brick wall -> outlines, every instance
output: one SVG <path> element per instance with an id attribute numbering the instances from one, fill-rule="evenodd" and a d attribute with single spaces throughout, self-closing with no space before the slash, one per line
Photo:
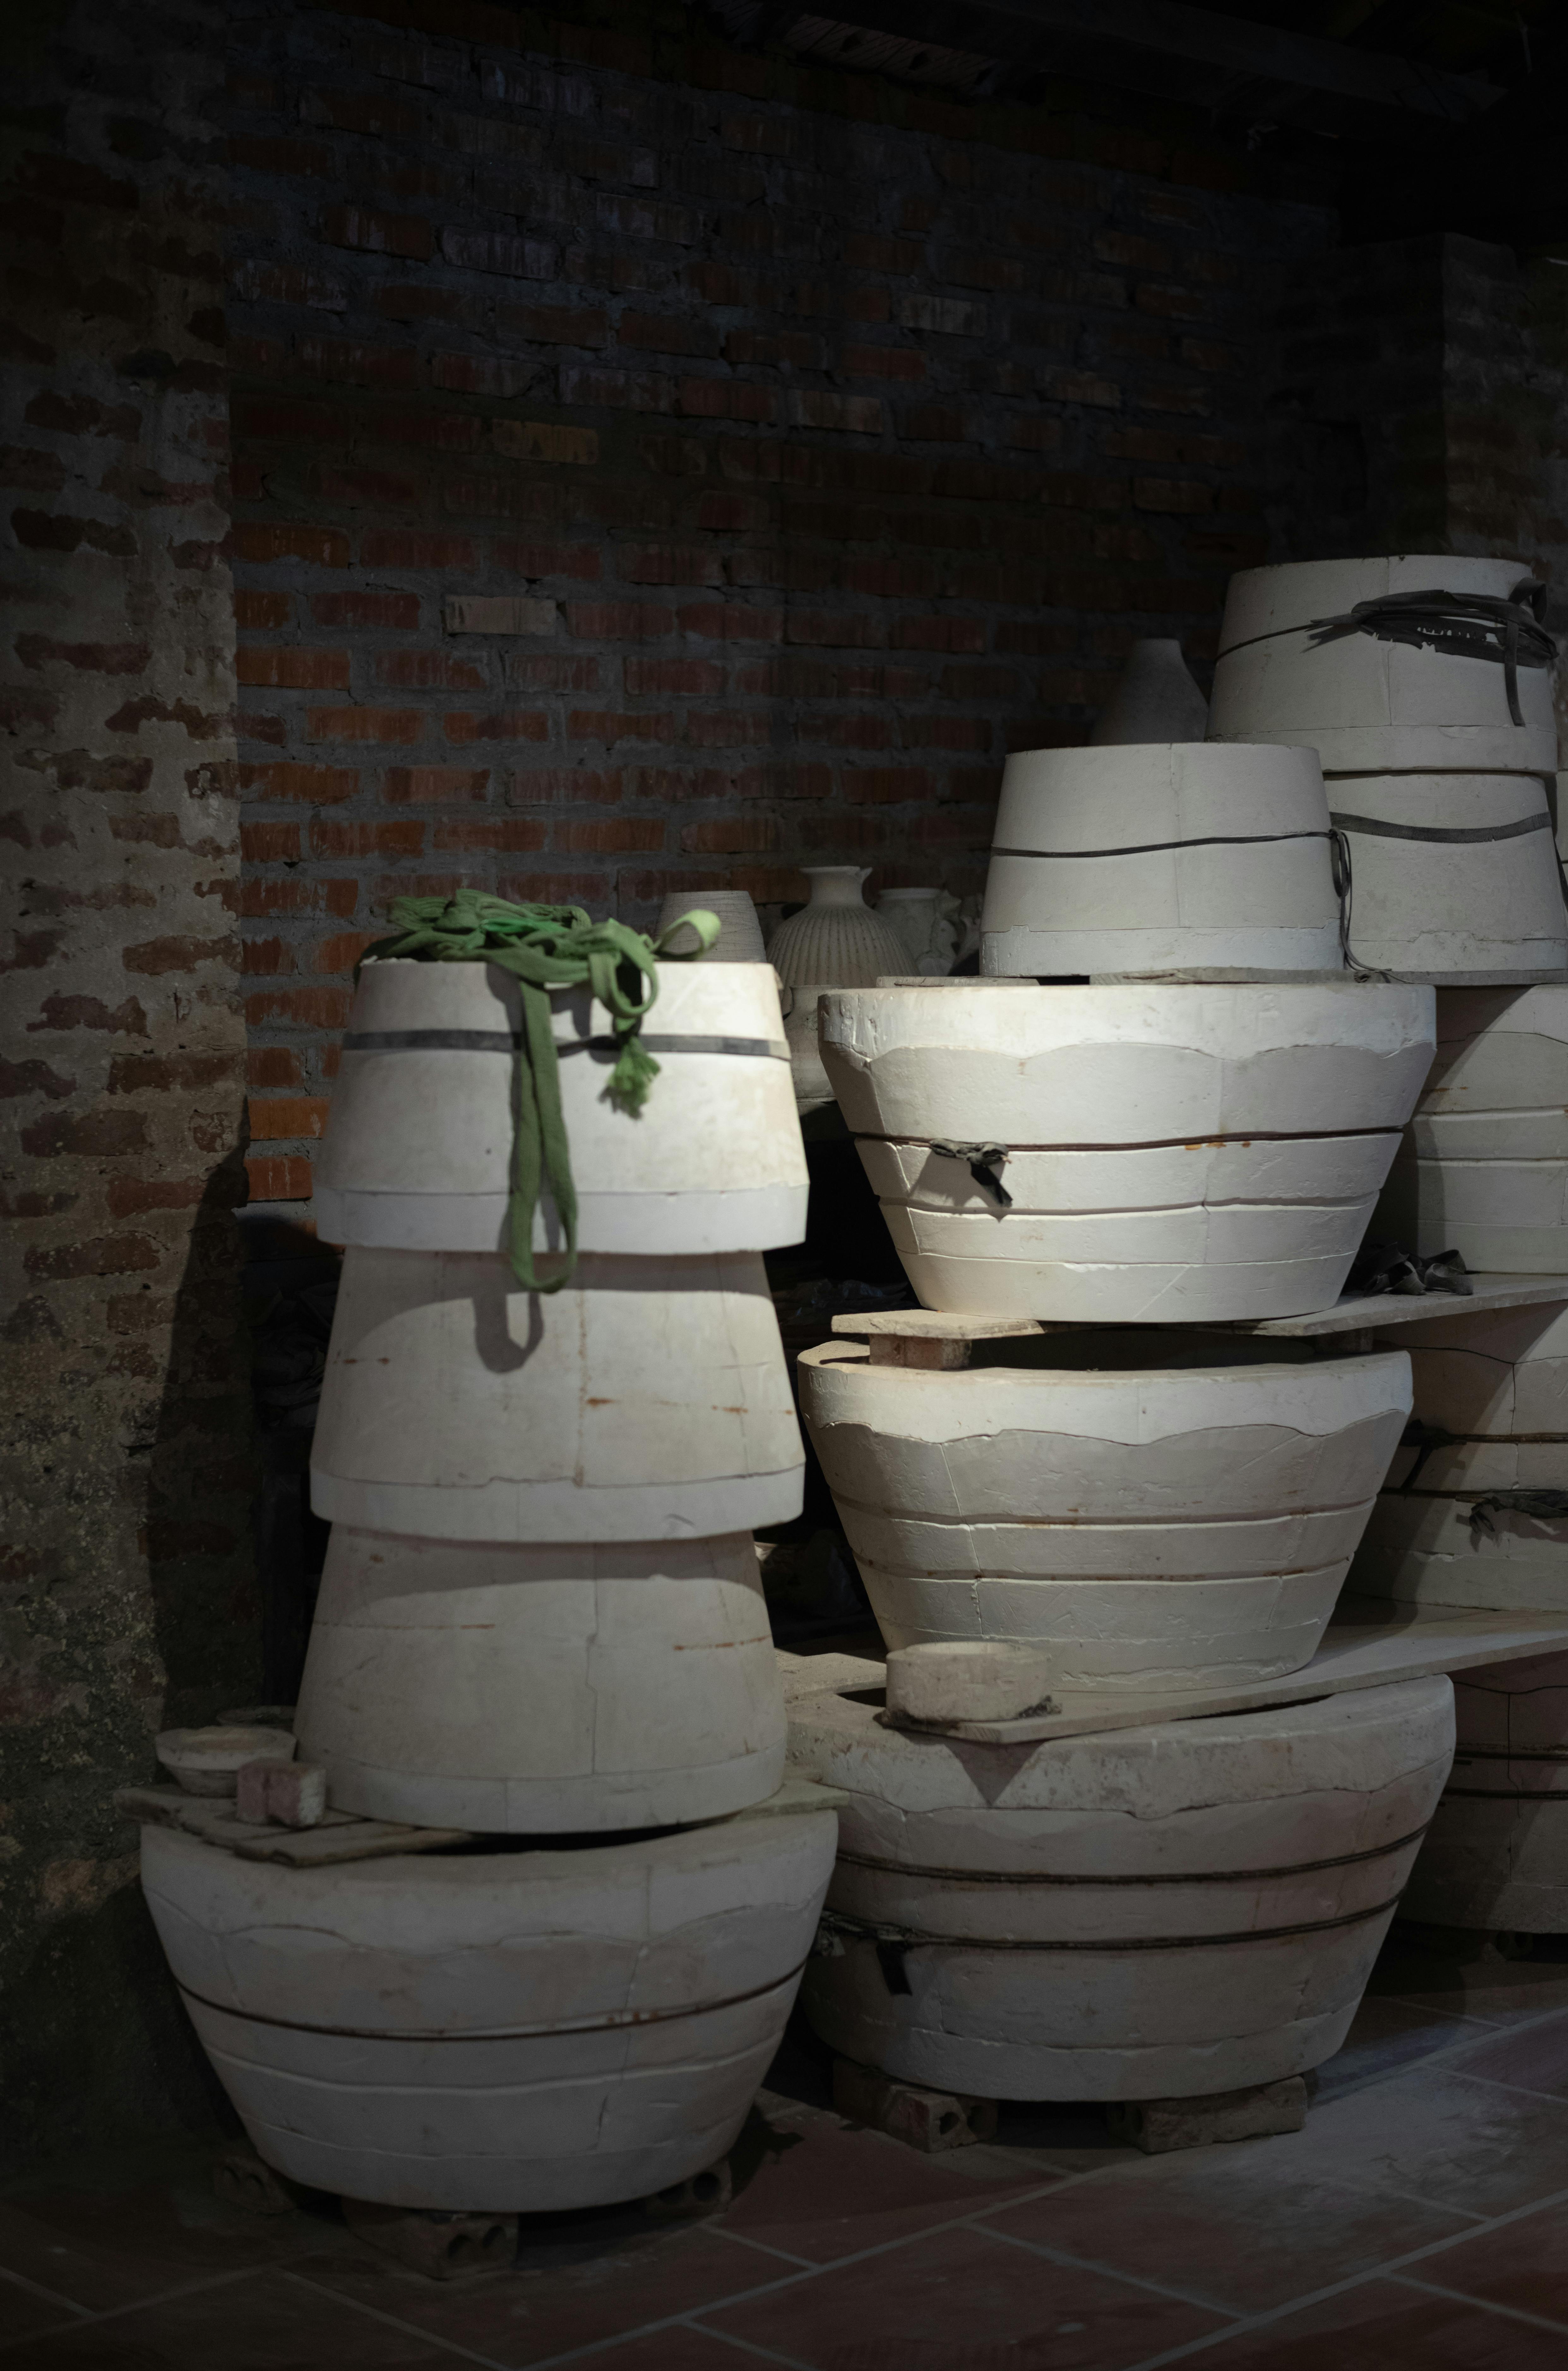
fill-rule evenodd
<path id="1" fill-rule="evenodd" d="M 205 87 L 222 69 L 223 15 L 196 0 L 116 13 L 83 1 L 75 9 L 16 12 L 6 31 L 7 341 L 0 528 L 11 615 L 0 672 L 0 839 L 8 861 L 0 1107 L 5 1116 L 5 1546 L 0 1567 L 0 1989 L 6 1994 L 0 2161 L 7 2170 L 64 2145 L 169 2127 L 197 2113 L 208 2083 L 139 1898 L 133 1829 L 112 1810 L 112 1787 L 155 1775 L 151 1734 L 254 1692 L 256 1622 L 248 1581 L 248 1400 L 229 1210 L 240 1190 L 243 1026 L 238 1007 L 237 864 L 222 304 Z"/>
<path id="2" fill-rule="evenodd" d="M 801 862 L 859 860 L 890 883 L 978 887 L 1007 747 L 1080 739 L 1131 637 L 1175 633 L 1202 665 L 1229 570 L 1265 556 L 1259 326 L 1280 270 L 1327 243 L 1327 214 L 1268 193 L 1245 158 L 1164 131 L 1045 111 L 950 106 L 873 79 L 800 69 L 717 44 L 697 11 L 638 9 L 609 30 L 489 6 L 379 0 L 351 13 L 265 0 L 235 21 L 231 78 L 236 584 L 255 1193 L 304 1196 L 353 960 L 398 892 L 472 882 L 512 896 L 574 899 L 646 924 L 667 890 L 741 885 L 773 910 L 802 895 Z"/>

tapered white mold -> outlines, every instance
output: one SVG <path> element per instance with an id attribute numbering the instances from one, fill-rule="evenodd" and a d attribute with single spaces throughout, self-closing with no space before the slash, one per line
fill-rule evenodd
<path id="1" fill-rule="evenodd" d="M 755 1548 L 749 1533 L 702 1541 L 544 1547 L 410 1539 L 335 1526 L 313 1622 L 296 1724 L 306 1759 L 327 1767 L 332 1806 L 382 1819 L 493 1833 L 620 1830 L 713 1819 L 770 1796 L 780 1783 L 784 1752 L 784 1708 Z"/>
<path id="2" fill-rule="evenodd" d="M 1274 1710 L 1034 1744 L 983 1747 L 880 1727 L 873 1704 L 820 1694 L 790 1705 L 790 1766 L 849 1790 L 824 1929 L 828 1953 L 810 1962 L 802 2000 L 814 2029 L 840 2053 L 908 2081 L 986 2097 L 1104 2099 L 1187 2097 L 1278 2080 L 1322 2064 L 1343 2042 L 1449 1766 L 1454 1739 L 1452 1689 L 1441 1676 Z"/>
<path id="3" fill-rule="evenodd" d="M 1308 984 L 1027 987 L 1018 982 L 840 991 L 822 1000 L 822 1058 L 913 1287 L 928 1308 L 1094 1322 L 1185 1321 L 1286 1315 L 1329 1305 L 1339 1296 L 1432 1054 L 1433 990 L 1337 978 Z M 989 1147 L 1006 1156 L 990 1166 L 1012 1199 L 1004 1207 L 970 1156 Z"/>
<path id="4" fill-rule="evenodd" d="M 863 1349 L 836 1343 L 802 1353 L 799 1371 L 806 1421 L 884 1637 L 893 1648 L 941 1639 L 1025 1641 L 1047 1647 L 1052 1694 L 1124 1688 L 1164 1693 L 1272 1677 L 1300 1668 L 1315 1652 L 1411 1406 L 1410 1364 L 1401 1350 L 1320 1361 L 1292 1355 L 1296 1346 L 1133 1329 L 974 1346 L 971 1368 L 951 1373 L 870 1364 Z"/>
<path id="5" fill-rule="evenodd" d="M 1462 1674 L 1454 1681 L 1458 1738 L 1452 1775 L 1416 1862 L 1403 1906 L 1406 1916 L 1423 1921 L 1508 1933 L 1538 1934 L 1568 1932 L 1568 1654 L 1491 1666 Z"/>
<path id="6" fill-rule="evenodd" d="M 1568 1515 L 1497 1501 L 1497 1495 L 1540 1490 L 1568 1492 L 1568 1313 L 1559 1304 L 1432 1320 L 1399 1329 L 1397 1338 L 1412 1359 L 1414 1418 L 1412 1440 L 1399 1448 L 1366 1531 L 1351 1579 L 1355 1593 L 1434 1607 L 1464 1606 L 1518 1612 L 1568 1610 Z"/>
<path id="7" fill-rule="evenodd" d="M 1436 1052 L 1431 1073 L 1392 1166 L 1377 1215 L 1376 1228 L 1426 1254 L 1457 1247 L 1473 1269 L 1504 1273 L 1568 1274 L 1568 987 L 1539 986 L 1517 991 L 1495 989 L 1440 991 L 1436 1002 Z"/>
<path id="8" fill-rule="evenodd" d="M 998 977 L 1240 968 L 1340 971 L 1339 904 L 1331 866 L 1328 804 L 1315 751 L 1302 748 L 1217 746 L 1201 742 L 1028 752 L 1009 757 L 1004 773 L 982 918 L 981 970 Z"/>
<path id="9" fill-rule="evenodd" d="M 716 1536 L 790 1520 L 801 1509 L 803 1458 L 776 1318 L 759 1255 L 647 1259 L 584 1257 L 574 1286 L 552 1295 L 526 1293 L 499 1256 L 351 1249 L 345 1255 L 312 1454 L 312 1505 L 326 1520 L 425 1538 L 502 1542 L 651 1541 Z"/>
<path id="10" fill-rule="evenodd" d="M 1557 762 L 1550 669 L 1520 666 L 1516 676 L 1522 727 L 1511 722 L 1503 665 L 1483 657 L 1459 656 L 1356 631 L 1325 640 L 1314 638 L 1313 623 L 1347 615 L 1358 602 L 1435 590 L 1507 598 L 1529 572 L 1516 561 L 1445 553 L 1298 562 L 1244 571 L 1232 576 L 1228 590 L 1210 710 L 1209 735 L 1218 741 L 1290 743 L 1317 748 L 1326 773 L 1436 770 L 1549 772 Z"/>
<path id="11" fill-rule="evenodd" d="M 1416 772 L 1334 777 L 1328 787 L 1334 822 L 1345 834 L 1351 856 L 1351 945 L 1360 965 L 1397 973 L 1435 975 L 1460 982 L 1559 969 L 1568 963 L 1568 924 L 1543 781 L 1528 774 Z"/>
<path id="12" fill-rule="evenodd" d="M 812 1940 L 834 1855 L 836 1818 L 816 1789 L 790 1784 L 759 1810 L 684 1833 L 582 1848 L 395 1856 L 310 1870 L 245 1860 L 176 1831 L 143 1829 L 142 1883 L 166 1953 L 201 2040 L 261 2157 L 289 2178 L 358 2199 L 417 2208 L 533 2211 L 596 2205 L 651 2193 L 704 2168 L 732 2145 L 781 2033 Z"/>
<path id="13" fill-rule="evenodd" d="M 642 1040 L 661 1070 L 636 1118 L 605 1100 L 605 1083 L 617 1052 L 611 1014 L 584 989 L 556 992 L 550 1000 L 562 1107 L 579 1204 L 579 1246 L 592 1252 L 646 1255 L 753 1251 L 797 1242 L 804 1232 L 807 1179 L 776 979 L 766 962 L 663 963 Z M 317 1230 L 328 1241 L 395 1249 L 486 1252 L 504 1249 L 514 1126 L 514 1044 L 523 1024 L 518 983 L 495 965 L 385 960 L 367 964 L 360 977 L 315 1180 Z M 535 1216 L 535 1250 L 559 1247 L 559 1217 L 548 1198 Z"/>

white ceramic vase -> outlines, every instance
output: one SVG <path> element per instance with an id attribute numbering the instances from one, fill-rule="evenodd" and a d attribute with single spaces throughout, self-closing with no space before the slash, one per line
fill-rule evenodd
<path id="1" fill-rule="evenodd" d="M 219 1847 L 158 1826 L 142 1830 L 143 1887 L 173 1973 L 213 2065 L 263 2159 L 290 2179 L 357 2199 L 414 2208 L 527 2212 L 591 2206 L 648 2195 L 709 2166 L 734 2141 L 782 2032 L 812 1941 L 835 1850 L 835 1813 L 815 1787 L 792 1784 L 753 1811 L 671 1834 L 571 1849 L 393 1856 L 308 1870 L 239 1859 Z"/>
<path id="2" fill-rule="evenodd" d="M 1206 700 L 1186 666 L 1179 640 L 1172 638 L 1143 638 L 1134 641 L 1112 694 L 1090 734 L 1090 746 L 1200 741 L 1206 735 L 1208 709 Z"/>
<path id="3" fill-rule="evenodd" d="M 808 1969 L 802 2001 L 813 2026 L 836 2052 L 914 2083 L 995 2099 L 1133 2100 L 1198 2096 L 1282 2079 L 1319 2065 L 1342 2045 L 1450 1764 L 1454 1740 L 1452 1688 L 1441 1676 L 1272 1710 L 1014 1747 L 978 1746 L 882 1727 L 874 1702 L 822 1692 L 790 1704 L 790 1767 L 848 1790 L 820 1954 Z"/>
<path id="4" fill-rule="evenodd" d="M 879 976 L 903 970 L 908 957 L 903 940 L 889 922 L 865 905 L 861 892 L 872 868 L 848 865 L 802 867 L 811 887 L 808 906 L 778 925 L 767 948 L 768 956 L 786 988 L 873 986 Z"/>
<path id="5" fill-rule="evenodd" d="M 893 927 L 904 943 L 911 971 L 933 977 L 946 977 L 959 950 L 961 910 L 959 899 L 935 887 L 904 887 L 883 890 L 875 911 Z"/>
<path id="6" fill-rule="evenodd" d="M 1177 1330 L 1131 1329 L 974 1346 L 970 1368 L 951 1373 L 870 1363 L 863 1347 L 836 1342 L 801 1354 L 799 1372 L 805 1419 L 885 1639 L 892 1648 L 940 1640 L 1023 1641 L 1046 1648 L 1052 1692 L 1171 1692 L 1260 1680 L 1301 1668 L 1315 1651 L 1411 1408 L 1409 1365 L 1399 1350 L 1316 1361 L 1289 1346 Z"/>
<path id="7" fill-rule="evenodd" d="M 680 918 L 697 908 L 713 913 L 721 924 L 720 939 L 697 960 L 727 964 L 763 963 L 767 960 L 755 906 L 748 892 L 742 890 L 706 890 L 696 893 L 672 892 L 663 900 L 654 935 L 662 937 Z M 697 933 L 688 927 L 672 939 L 669 953 L 688 958 L 696 953 Z"/>

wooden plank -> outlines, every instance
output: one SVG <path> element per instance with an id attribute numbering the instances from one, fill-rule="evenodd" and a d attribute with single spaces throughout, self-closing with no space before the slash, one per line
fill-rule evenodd
<path id="1" fill-rule="evenodd" d="M 421 1828 L 364 1820 L 332 1831 L 322 1826 L 301 1832 L 271 1827 L 264 1832 L 249 1830 L 231 1846 L 237 1857 L 309 1868 L 410 1853 L 421 1853 L 473 1841 L 473 1832 L 456 1829 Z"/>
<path id="2" fill-rule="evenodd" d="M 1140 1320 L 1136 1331 L 1235 1332 L 1270 1338 L 1309 1339 L 1345 1333 L 1381 1332 L 1389 1327 L 1436 1319 L 1447 1320 L 1508 1308 L 1568 1302 L 1568 1276 L 1529 1276 L 1479 1273 L 1471 1277 L 1472 1292 L 1467 1297 L 1439 1291 L 1422 1295 L 1347 1295 L 1329 1309 L 1274 1319 L 1201 1320 L 1159 1327 Z M 963 1343 L 1093 1330 L 1093 1321 L 990 1318 L 954 1313 L 906 1310 L 839 1314 L 831 1319 L 833 1335 L 874 1341 L 903 1338 L 919 1342 Z"/>
<path id="3" fill-rule="evenodd" d="M 1315 1657 L 1300 1670 L 1274 1680 L 1222 1686 L 1173 1696 L 1133 1693 L 1074 1694 L 1061 1712 L 1009 1721 L 965 1722 L 923 1730 L 977 1743 L 1022 1744 L 1179 1720 L 1218 1717 L 1551 1652 L 1568 1648 L 1568 1609 L 1559 1613 L 1505 1613 L 1463 1609 L 1431 1614 L 1378 1601 L 1343 1599 Z"/>

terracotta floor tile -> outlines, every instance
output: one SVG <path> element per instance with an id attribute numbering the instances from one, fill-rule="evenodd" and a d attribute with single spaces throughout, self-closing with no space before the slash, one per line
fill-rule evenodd
<path id="1" fill-rule="evenodd" d="M 1560 2098 L 1568 2098 L 1568 2013 L 1567 2009 L 1521 2031 L 1505 2034 L 1466 2052 L 1457 2063 L 1465 2074 L 1517 2086 L 1526 2089 Z"/>
<path id="2" fill-rule="evenodd" d="M 732 2345 L 718 2335 L 686 2324 L 608 2348 L 585 2359 L 581 2371 L 764 2371 L 768 2358 L 740 2345 Z"/>
<path id="3" fill-rule="evenodd" d="M 1394 1928 L 1380 1955 L 1368 1988 L 1374 1996 L 1397 1996 L 1429 2007 L 1505 2026 L 1568 2005 L 1568 1961 L 1510 1961 L 1494 1949 L 1490 1937 L 1478 1931 L 1401 1924 Z"/>
<path id="4" fill-rule="evenodd" d="M 1183 2358 L 1182 2371 L 1563 2371 L 1564 2337 L 1486 2310 L 1422 2295 L 1393 2281 L 1372 2283 Z"/>
<path id="5" fill-rule="evenodd" d="M 1568 2189 L 1568 2101 L 1533 2099 L 1487 2082 L 1468 2080 L 1444 2065 L 1394 2077 L 1312 2110 L 1304 2132 L 1244 2145 L 1262 2169 L 1282 2162 L 1295 2176 L 1389 2192 L 1483 2217 L 1501 2214 Z"/>
<path id="6" fill-rule="evenodd" d="M 4 2371 L 453 2371 L 461 2359 L 414 2331 L 402 2332 L 271 2267 L 180 2297 L 136 2308 L 0 2353 Z"/>
<path id="7" fill-rule="evenodd" d="M 534 2271 L 525 2269 L 464 2283 L 435 2284 L 345 2237 L 343 2247 L 298 2267 L 300 2276 L 333 2294 L 394 2315 L 432 2336 L 461 2344 L 509 2366 L 525 2366 L 674 2315 L 686 2314 L 791 2274 L 790 2263 L 720 2237 L 705 2226 L 676 2232 L 655 2230 L 639 2215 L 640 2228 L 605 2252 Z"/>
<path id="8" fill-rule="evenodd" d="M 74 2326 L 81 2318 L 63 2303 L 56 2303 L 10 2279 L 0 2277 L 0 2345 L 45 2331 Z"/>
<path id="9" fill-rule="evenodd" d="M 1053 2174 L 1010 2169 L 996 2180 L 979 2180 L 954 2168 L 963 2152 L 925 2156 L 880 2134 L 824 2122 L 782 2135 L 786 2145 L 760 2164 L 722 2219 L 727 2228 L 813 2263 L 824 2263 L 986 2208 L 993 2198 L 1004 2199 L 1056 2178 Z"/>
<path id="10" fill-rule="evenodd" d="M 703 2316 L 704 2323 L 821 2371 L 1116 2371 L 1223 2326 L 1224 2318 L 1095 2273 L 1058 2266 L 984 2233 L 965 2229 L 943 2232 L 866 2261 L 838 2267 L 777 2296 Z"/>
<path id="11" fill-rule="evenodd" d="M 1457 2014 L 1405 2001 L 1369 1995 L 1363 1999 L 1342 2050 L 1316 2070 L 1311 2079 L 1314 2099 L 1319 2105 L 1440 2052 L 1452 2050 L 1470 2041 L 1485 2041 L 1493 2028 Z"/>
<path id="12" fill-rule="evenodd" d="M 1456 2245 L 1411 2267 L 1411 2278 L 1568 2323 L 1568 2205 L 1547 2208 Z"/>
<path id="13" fill-rule="evenodd" d="M 1453 2212 L 1347 2188 L 1310 2172 L 1297 2176 L 1285 2152 L 1269 2158 L 1255 2143 L 1151 2158 L 986 2216 L 986 2227 L 1170 2287 L 1217 2310 L 1243 2314 L 1264 2310 L 1341 2280 L 1375 2270 L 1393 2257 L 1474 2226 Z"/>
<path id="14" fill-rule="evenodd" d="M 211 2190 L 210 2154 L 202 2151 L 139 2180 L 111 2172 L 67 2190 L 61 2184 L 14 2194 L 0 2208 L 0 2264 L 97 2311 L 109 2310 L 205 2276 L 286 2260 L 315 2244 L 316 2232 L 308 2215 L 261 2217 L 220 2203 Z"/>

